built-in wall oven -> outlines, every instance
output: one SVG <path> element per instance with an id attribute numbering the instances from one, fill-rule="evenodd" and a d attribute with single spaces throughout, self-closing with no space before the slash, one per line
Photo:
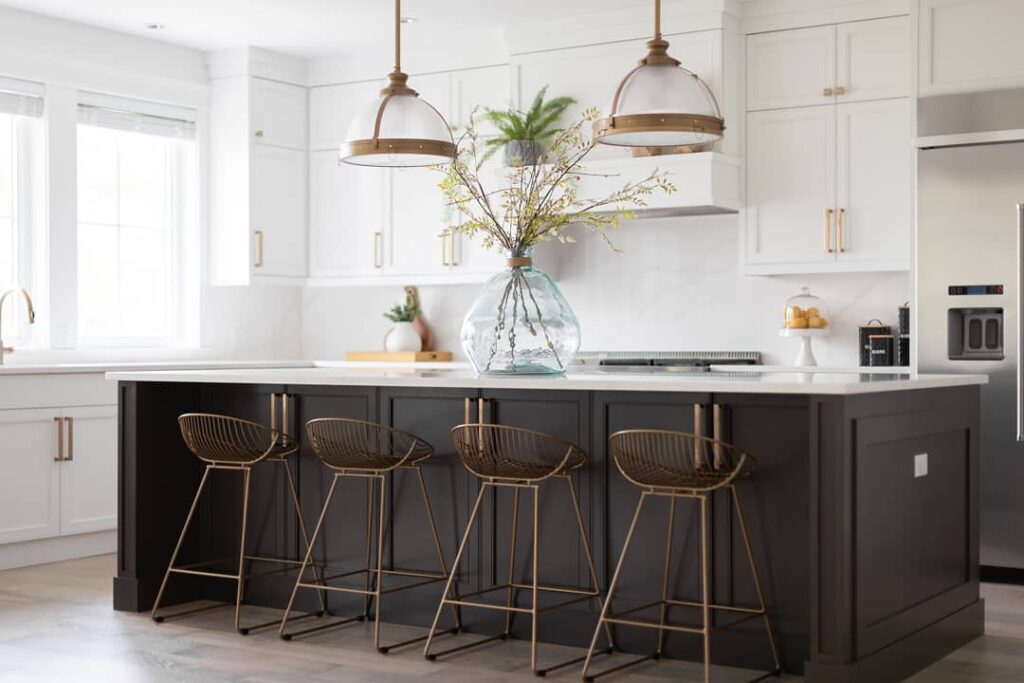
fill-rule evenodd
<path id="1" fill-rule="evenodd" d="M 1024 387 L 1021 368 L 1022 280 L 1024 272 L 1024 129 L 1024 98 L 1024 91 L 921 98 L 918 114 L 916 276 L 917 367 L 922 372 L 988 374 L 989 384 L 981 388 L 981 564 L 991 572 L 1024 576 Z"/>

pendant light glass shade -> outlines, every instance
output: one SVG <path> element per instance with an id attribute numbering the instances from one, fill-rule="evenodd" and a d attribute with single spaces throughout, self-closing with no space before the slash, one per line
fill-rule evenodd
<path id="1" fill-rule="evenodd" d="M 609 115 L 594 122 L 594 140 L 604 144 L 629 147 L 679 147 L 707 145 L 722 138 L 725 127 L 718 104 L 711 90 L 697 75 L 681 66 L 679 62 L 667 54 L 669 43 L 660 37 L 660 1 L 656 0 L 655 7 L 656 14 L 655 37 L 647 43 L 648 54 L 620 83 L 614 95 Z"/>
<path id="2" fill-rule="evenodd" d="M 380 91 L 380 97 L 364 106 L 349 127 L 346 141 L 339 146 L 340 161 L 356 165 L 384 167 L 403 167 L 424 166 L 449 162 L 455 158 L 457 151 L 449 127 L 442 114 L 427 102 L 419 98 L 418 93 L 407 85 L 408 76 L 401 71 L 400 60 L 401 11 L 400 0 L 395 0 L 395 68 L 389 76 L 389 84 Z"/>

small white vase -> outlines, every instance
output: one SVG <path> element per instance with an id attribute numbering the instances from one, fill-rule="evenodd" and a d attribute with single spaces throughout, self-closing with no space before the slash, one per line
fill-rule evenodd
<path id="1" fill-rule="evenodd" d="M 396 322 L 388 333 L 385 338 L 385 350 L 392 353 L 401 352 L 418 352 L 422 350 L 422 339 L 416 331 L 412 322 Z"/>

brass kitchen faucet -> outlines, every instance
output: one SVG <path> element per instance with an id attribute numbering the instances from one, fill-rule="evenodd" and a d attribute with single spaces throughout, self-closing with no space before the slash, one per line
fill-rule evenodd
<path id="1" fill-rule="evenodd" d="M 12 289 L 5 292 L 0 296 L 0 367 L 4 362 L 4 354 L 14 352 L 13 348 L 4 346 L 2 338 L 2 323 L 3 305 L 9 295 L 20 292 L 24 298 L 27 306 L 29 324 L 34 324 L 35 320 L 35 313 L 32 300 L 27 290 L 23 288 L 19 289 Z"/>

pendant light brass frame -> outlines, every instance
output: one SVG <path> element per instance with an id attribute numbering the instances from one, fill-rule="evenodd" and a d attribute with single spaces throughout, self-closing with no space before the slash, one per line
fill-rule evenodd
<path id="1" fill-rule="evenodd" d="M 428 156 L 440 156 L 454 159 L 457 154 L 457 147 L 452 140 L 405 138 L 380 138 L 380 130 L 385 110 L 394 97 L 399 96 L 419 97 L 419 93 L 408 86 L 408 75 L 401 71 L 401 0 L 395 0 L 394 25 L 394 67 L 388 78 L 388 85 L 379 92 L 382 97 L 375 119 L 372 138 L 343 141 L 339 147 L 339 157 L 341 161 L 359 166 L 359 161 L 350 161 L 350 159 L 376 155 L 417 154 Z M 440 120 L 447 124 L 444 117 L 435 107 L 425 100 L 420 100 L 436 113 Z"/>
<path id="2" fill-rule="evenodd" d="M 697 133 L 712 135 L 719 139 L 724 135 L 725 126 L 723 117 L 681 113 L 649 113 L 618 115 L 617 111 L 623 90 L 630 79 L 641 69 L 647 66 L 662 66 L 679 68 L 694 79 L 699 87 L 709 96 L 716 112 L 721 113 L 721 108 L 713 92 L 698 75 L 682 66 L 680 61 L 668 55 L 669 42 L 663 39 L 661 31 L 661 0 L 655 0 L 655 28 L 654 37 L 646 43 L 649 52 L 620 82 L 614 94 L 610 114 L 593 122 L 593 135 L 597 142 L 613 146 L 639 147 L 633 144 L 622 144 L 612 141 L 616 133 L 666 132 Z M 662 146 L 646 145 L 638 146 L 643 148 L 680 147 L 676 144 Z"/>

